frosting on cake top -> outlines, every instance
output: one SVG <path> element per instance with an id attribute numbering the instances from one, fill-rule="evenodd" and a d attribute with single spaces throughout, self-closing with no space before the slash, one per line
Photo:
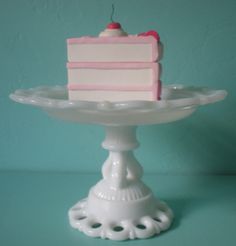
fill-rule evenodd
<path id="1" fill-rule="evenodd" d="M 128 35 L 122 28 L 120 24 L 121 23 L 116 22 L 113 22 L 109 23 L 106 27 L 106 29 L 99 34 L 99 37 L 115 37 L 124 36 L 128 36 Z"/>

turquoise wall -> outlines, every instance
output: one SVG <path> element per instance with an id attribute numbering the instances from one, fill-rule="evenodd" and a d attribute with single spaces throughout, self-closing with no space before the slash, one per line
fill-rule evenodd
<path id="1" fill-rule="evenodd" d="M 227 99 L 220 103 L 200 108 L 194 115 L 182 121 L 164 125 L 145 126 L 138 128 L 138 137 L 142 144 L 136 152 L 137 156 L 147 172 L 172 173 L 236 173 L 236 116 L 235 112 L 236 100 L 235 94 L 236 88 L 236 0 L 217 1 L 207 0 L 138 0 L 118 1 L 98 0 L 0 0 L 0 110 L 1 114 L 0 125 L 0 169 L 59 170 L 94 172 L 98 171 L 107 154 L 105 150 L 101 150 L 100 144 L 104 136 L 103 128 L 99 126 L 87 125 L 78 125 L 50 118 L 39 110 L 29 106 L 20 105 L 9 100 L 8 95 L 16 89 L 34 87 L 40 85 L 66 84 L 66 38 L 70 37 L 88 35 L 97 35 L 109 21 L 112 2 L 116 7 L 115 20 L 121 22 L 125 30 L 131 33 L 137 33 L 152 29 L 157 29 L 165 46 L 165 55 L 163 61 L 163 80 L 165 84 L 180 83 L 186 85 L 207 86 L 218 89 L 226 89 L 229 93 Z"/>

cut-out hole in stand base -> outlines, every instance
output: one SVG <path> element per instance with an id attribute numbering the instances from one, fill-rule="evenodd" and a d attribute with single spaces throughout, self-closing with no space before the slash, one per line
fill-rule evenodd
<path id="1" fill-rule="evenodd" d="M 116 232 L 119 232 L 124 230 L 124 228 L 120 226 L 116 226 L 112 229 Z"/>
<path id="2" fill-rule="evenodd" d="M 139 229 L 144 230 L 146 229 L 146 226 L 142 224 L 138 224 L 136 227 Z"/>

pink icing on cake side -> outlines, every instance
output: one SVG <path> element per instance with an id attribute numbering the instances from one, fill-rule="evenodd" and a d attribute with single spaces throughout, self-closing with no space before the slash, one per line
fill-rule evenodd
<path id="1" fill-rule="evenodd" d="M 160 80 L 158 80 L 158 89 L 156 91 L 157 95 L 156 100 L 161 100 L 161 96 L 162 86 L 162 81 Z"/>

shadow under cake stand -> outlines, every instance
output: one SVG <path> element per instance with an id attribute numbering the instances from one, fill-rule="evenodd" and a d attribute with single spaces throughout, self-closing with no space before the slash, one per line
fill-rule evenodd
<path id="1" fill-rule="evenodd" d="M 66 86 L 55 86 L 39 87 L 26 90 L 18 90 L 9 96 L 14 101 L 39 107 L 52 116 L 61 119 L 81 123 L 87 123 L 103 125 L 106 131 L 106 137 L 101 146 L 109 151 L 109 155 L 102 168 L 103 179 L 90 189 L 88 197 L 75 204 L 69 211 L 69 219 L 71 226 L 78 229 L 89 236 L 94 237 L 108 238 L 114 240 L 122 240 L 140 238 L 147 238 L 159 233 L 169 228 L 173 219 L 173 213 L 166 203 L 154 197 L 151 189 L 144 184 L 141 179 L 143 173 L 142 168 L 133 155 L 133 151 L 139 144 L 136 139 L 136 127 L 139 125 L 144 125 L 166 123 L 182 119 L 190 115 L 196 110 L 198 106 L 216 102 L 224 99 L 226 92 L 222 90 L 211 90 L 207 88 L 199 87 L 185 87 L 181 85 L 171 85 L 163 87 L 162 100 L 156 102 L 140 101 L 118 102 L 99 102 L 69 101 Z"/>

